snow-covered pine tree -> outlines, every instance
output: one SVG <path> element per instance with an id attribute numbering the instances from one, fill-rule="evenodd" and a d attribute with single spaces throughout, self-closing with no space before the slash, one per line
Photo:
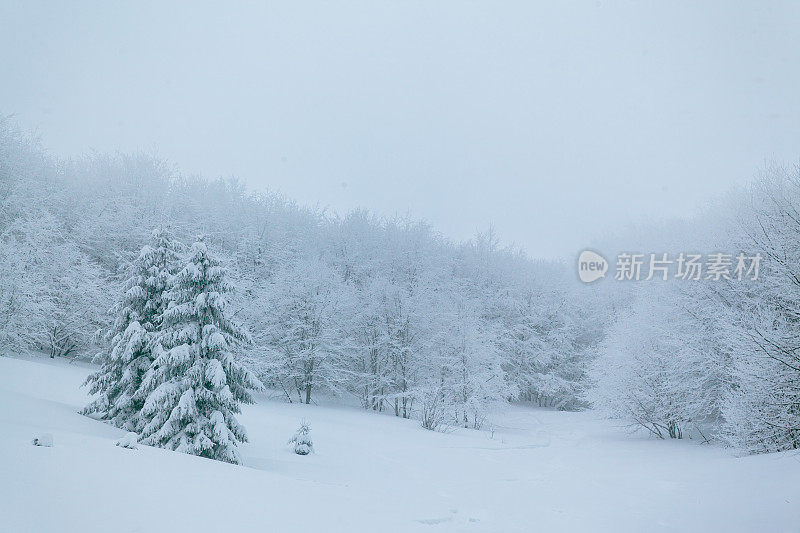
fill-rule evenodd
<path id="1" fill-rule="evenodd" d="M 177 247 L 166 228 L 153 230 L 150 244 L 144 246 L 131 266 L 131 275 L 125 284 L 125 291 L 121 301 L 115 307 L 116 319 L 107 337 L 111 342 L 112 351 L 104 360 L 100 369 L 88 377 L 85 383 L 93 394 L 99 393 L 98 397 L 82 410 L 83 414 L 94 415 L 130 431 L 137 428 L 140 412 L 144 404 L 144 399 L 138 391 L 159 347 L 157 346 L 161 317 L 167 306 L 166 291 L 179 263 Z"/>
<path id="2" fill-rule="evenodd" d="M 236 442 L 247 442 L 246 429 L 239 424 L 234 415 L 240 412 L 240 404 L 253 402 L 249 390 L 258 390 L 263 387 L 256 377 L 235 360 L 233 352 L 236 346 L 249 341 L 250 335 L 228 317 L 226 311 L 227 302 L 226 295 L 232 288 L 219 261 L 210 255 L 202 239 L 193 244 L 188 262 L 174 278 L 170 293 L 172 300 L 163 317 L 162 343 L 165 348 L 155 361 L 152 370 L 145 379 L 144 388 L 151 391 L 144 404 L 141 443 L 232 463 L 241 463 Z"/>
<path id="3" fill-rule="evenodd" d="M 307 455 L 313 451 L 313 443 L 310 434 L 310 427 L 305 421 L 301 421 L 301 425 L 295 433 L 289 442 L 293 447 L 294 454 L 302 455 Z"/>

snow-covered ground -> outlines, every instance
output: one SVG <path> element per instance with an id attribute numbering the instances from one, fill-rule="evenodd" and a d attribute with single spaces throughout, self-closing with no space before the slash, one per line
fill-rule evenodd
<path id="1" fill-rule="evenodd" d="M 0 531 L 117 531 L 121 532 L 180 531 L 348 531 L 489 531 L 493 532 L 570 530 L 647 531 L 800 531 L 800 455 L 792 453 L 736 458 L 724 449 L 687 442 L 668 442 L 633 436 L 593 413 L 568 413 L 513 407 L 499 419 L 494 432 L 459 429 L 449 433 L 426 432 L 415 422 L 344 407 L 295 405 L 266 400 L 245 408 L 242 418 L 251 439 L 242 449 L 245 466 L 235 466 L 144 446 L 131 450 L 113 445 L 125 432 L 77 414 L 88 398 L 79 386 L 91 369 L 48 359 L 17 359 L 0 357 Z M 294 455 L 286 444 L 303 417 L 311 424 L 316 453 L 303 457 Z M 31 440 L 44 432 L 54 435 L 53 448 L 32 446 Z"/>

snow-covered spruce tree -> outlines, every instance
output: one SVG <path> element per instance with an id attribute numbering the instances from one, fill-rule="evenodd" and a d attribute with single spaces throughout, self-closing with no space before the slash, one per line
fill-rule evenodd
<path id="1" fill-rule="evenodd" d="M 170 305 L 163 315 L 161 340 L 164 347 L 144 381 L 143 388 L 150 391 L 143 408 L 142 443 L 236 464 L 240 463 L 237 442 L 247 442 L 246 429 L 239 424 L 234 415 L 240 412 L 240 403 L 252 403 L 251 391 L 263 388 L 256 377 L 235 360 L 233 350 L 239 345 L 250 340 L 249 334 L 228 317 L 226 295 L 232 288 L 219 261 L 210 255 L 204 242 L 200 240 L 193 244 L 187 264 L 173 279 Z"/>
<path id="2" fill-rule="evenodd" d="M 293 447 L 294 454 L 302 455 L 307 455 L 313 451 L 313 443 L 310 434 L 310 427 L 305 421 L 301 421 L 301 425 L 295 433 L 289 442 Z"/>
<path id="3" fill-rule="evenodd" d="M 157 348 L 161 317 L 167 306 L 166 291 L 179 263 L 177 248 L 168 231 L 163 228 L 153 230 L 150 244 L 144 246 L 130 268 L 131 274 L 125 284 L 125 291 L 121 301 L 113 308 L 117 318 L 107 335 L 112 347 L 110 354 L 103 359 L 101 368 L 87 378 L 85 385 L 90 386 L 90 393 L 100 395 L 83 410 L 83 414 L 93 415 L 131 431 L 137 428 L 140 412 L 144 404 L 144 399 L 139 391 L 145 374 L 150 368 Z"/>

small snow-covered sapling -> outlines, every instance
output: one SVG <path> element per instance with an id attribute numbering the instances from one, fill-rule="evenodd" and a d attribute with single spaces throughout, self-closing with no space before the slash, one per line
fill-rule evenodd
<path id="1" fill-rule="evenodd" d="M 289 443 L 293 445 L 294 453 L 301 455 L 307 455 L 313 452 L 313 443 L 310 434 L 310 427 L 305 421 L 301 421 L 301 426 L 295 433 Z"/>

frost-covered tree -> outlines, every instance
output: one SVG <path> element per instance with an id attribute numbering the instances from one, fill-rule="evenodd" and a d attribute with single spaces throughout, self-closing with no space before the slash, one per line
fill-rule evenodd
<path id="1" fill-rule="evenodd" d="M 699 438 L 710 437 L 707 431 L 719 426 L 722 405 L 729 381 L 730 365 L 726 352 L 720 348 L 720 324 L 715 318 L 713 300 L 697 296 L 704 290 L 697 283 L 692 287 L 669 285 L 665 283 L 644 287 L 632 305 L 621 311 L 600 347 L 597 359 L 593 362 L 590 375 L 595 386 L 586 395 L 596 407 L 614 416 L 644 428 L 659 438 L 681 438 L 694 432 Z"/>
<path id="2" fill-rule="evenodd" d="M 741 237 L 735 243 L 749 256 L 762 255 L 758 279 L 735 280 L 723 285 L 719 291 L 726 304 L 728 330 L 726 339 L 733 361 L 733 381 L 724 410 L 723 438 L 738 449 L 753 453 L 800 449 L 800 329 L 800 210 L 800 168 L 775 168 L 769 169 L 750 191 L 748 201 L 737 207 L 737 212 L 747 214 L 738 218 Z"/>
<path id="3" fill-rule="evenodd" d="M 390 356 L 389 334 L 387 317 L 385 313 L 387 280 L 383 277 L 375 275 L 353 289 L 355 293 L 352 301 L 355 305 L 349 309 L 347 327 L 351 334 L 352 348 L 346 355 L 346 364 L 350 374 L 347 384 L 348 390 L 359 399 L 363 408 L 381 412 L 389 407 L 388 399 L 393 383 L 393 365 Z"/>
<path id="4" fill-rule="evenodd" d="M 210 255 L 205 243 L 201 240 L 194 243 L 185 267 L 174 276 L 169 293 L 170 305 L 163 314 L 161 341 L 164 348 L 143 380 L 143 390 L 150 391 L 143 406 L 142 443 L 227 462 L 241 463 L 236 443 L 248 440 L 245 429 L 236 419 L 241 403 L 253 403 L 250 391 L 260 389 L 261 385 L 257 378 L 236 360 L 236 348 L 251 339 L 247 331 L 232 321 L 228 312 L 226 295 L 232 290 L 220 261 Z"/>
<path id="5" fill-rule="evenodd" d="M 507 380 L 502 365 L 503 359 L 497 343 L 496 330 L 480 319 L 478 303 L 459 295 L 459 291 L 451 289 L 437 304 L 437 316 L 434 328 L 439 334 L 421 361 L 420 377 L 414 388 L 416 402 L 423 413 L 422 419 L 423 427 L 434 429 L 443 423 L 466 427 L 481 428 L 491 408 L 506 402 L 516 391 Z"/>
<path id="6" fill-rule="evenodd" d="M 168 231 L 162 228 L 153 231 L 150 243 L 142 248 L 130 267 L 130 277 L 125 281 L 123 297 L 113 310 L 116 316 L 113 326 L 106 336 L 111 345 L 111 352 L 101 360 L 101 368 L 89 376 L 85 382 L 92 394 L 98 394 L 97 398 L 83 410 L 84 414 L 93 415 L 131 431 L 138 427 L 140 412 L 144 404 L 144 393 L 139 390 L 143 379 L 159 350 L 162 316 L 167 307 L 169 299 L 166 293 L 179 264 L 178 250 Z"/>
<path id="7" fill-rule="evenodd" d="M 4 232 L 0 241 L 0 340 L 7 351 L 20 353 L 30 351 L 47 349 L 47 336 L 55 310 L 54 302 L 50 299 L 50 287 L 46 282 L 44 256 L 46 251 L 35 245 L 24 219 L 17 219 Z"/>
<path id="8" fill-rule="evenodd" d="M 517 388 L 519 400 L 535 402 L 540 406 L 570 408 L 575 406 L 582 375 L 581 360 L 580 356 L 584 354 L 578 342 L 580 328 L 570 306 L 571 302 L 561 294 L 556 296 L 553 291 L 528 291 L 509 295 L 502 303 L 501 327 L 505 329 L 497 337 L 505 357 L 505 364 L 510 382 Z M 560 299 L 561 305 L 554 303 Z"/>
<path id="9" fill-rule="evenodd" d="M 398 417 L 411 418 L 414 413 L 415 388 L 424 369 L 422 363 L 429 354 L 434 338 L 431 332 L 433 323 L 430 319 L 433 311 L 427 284 L 423 281 L 416 279 L 388 282 L 381 297 L 380 306 L 386 362 L 388 363 L 386 378 L 388 384 L 384 396 L 384 400 Z"/>
<path id="10" fill-rule="evenodd" d="M 71 357 L 83 353 L 93 346 L 96 331 L 104 325 L 105 313 L 109 305 L 105 276 L 101 268 L 87 256 L 74 241 L 55 215 L 46 210 L 19 214 L 7 228 L 0 242 L 0 271 L 3 275 L 0 285 L 0 304 L 4 312 L 0 324 L 0 332 L 12 349 L 45 351 L 51 357 Z M 40 205 L 32 202 L 31 208 Z"/>
<path id="11" fill-rule="evenodd" d="M 281 388 L 290 402 L 296 399 L 302 403 L 311 403 L 315 391 L 322 389 L 336 393 L 342 390 L 345 377 L 342 359 L 349 346 L 347 337 L 342 328 L 342 315 L 345 293 L 338 281 L 338 274 L 321 260 L 314 258 L 303 258 L 293 262 L 274 276 L 267 295 L 267 304 L 263 314 L 267 321 L 263 331 L 258 334 L 269 344 L 263 355 L 254 365 L 261 378 Z"/>
<path id="12" fill-rule="evenodd" d="M 563 265 L 544 261 L 533 262 L 519 251 L 501 245 L 491 226 L 487 232 L 478 235 L 475 240 L 460 246 L 454 273 L 465 282 L 459 293 L 465 293 L 480 306 L 480 323 L 495 330 L 495 339 L 503 360 L 503 367 L 510 387 L 517 391 L 517 399 L 560 409 L 575 409 L 585 405 L 580 396 L 584 386 L 586 365 L 594 352 L 593 347 L 601 337 L 602 311 L 592 290 L 577 291 L 572 276 L 567 276 Z"/>

